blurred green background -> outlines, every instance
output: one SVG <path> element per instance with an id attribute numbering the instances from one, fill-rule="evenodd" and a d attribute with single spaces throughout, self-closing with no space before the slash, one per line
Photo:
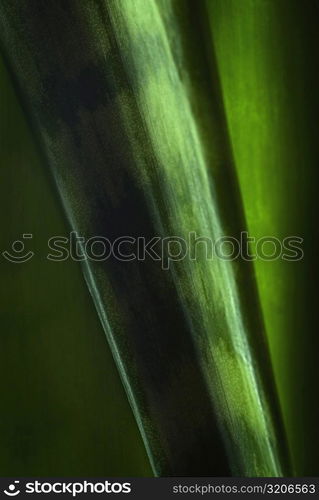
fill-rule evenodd
<path id="1" fill-rule="evenodd" d="M 296 0 L 207 0 L 211 33 L 217 58 L 227 120 L 244 206 L 249 233 L 255 237 L 274 236 L 280 239 L 294 235 L 304 238 L 304 258 L 301 262 L 267 261 L 257 260 L 254 264 L 278 391 L 296 475 L 319 475 L 319 400 L 317 384 L 319 374 L 318 367 L 319 338 L 318 321 L 318 177 L 319 155 L 318 129 L 319 107 L 319 0 L 303 2 Z"/>
<path id="2" fill-rule="evenodd" d="M 69 232 L 51 179 L 41 162 L 3 64 L 1 64 L 0 83 L 1 238 L 1 253 L 25 232 L 35 235 L 26 245 L 37 254 L 30 262 L 22 265 L 9 263 L 1 255 L 0 378 L 1 407 L 0 422 L 0 475 L 76 475 L 81 476 L 152 475 L 141 439 L 78 264 L 71 261 L 57 263 L 46 260 L 48 238 L 54 235 L 65 235 Z M 317 204 L 319 151 L 317 134 L 319 113 L 318 90 L 319 2 L 315 0 L 207 0 L 212 38 L 214 43 L 230 136 L 241 188 L 249 232 L 256 237 L 269 235 L 281 238 L 292 235 L 303 236 L 305 257 L 301 262 L 267 262 L 259 260 L 255 263 L 258 285 L 282 409 L 296 475 L 319 475 L 318 328 L 318 241 Z"/>
<path id="3" fill-rule="evenodd" d="M 26 249 L 36 252 L 32 260 L 23 264 L 10 263 L 1 254 L 0 263 L 1 282 L 0 345 L 0 387 L 1 401 L 0 424 L 0 476 L 55 476 L 151 475 L 151 471 L 141 439 L 90 296 L 83 278 L 79 264 L 71 260 L 57 263 L 47 260 L 47 240 L 54 235 L 68 235 L 70 230 L 67 226 L 52 182 L 37 153 L 21 109 L 17 101 L 7 74 L 2 62 L 0 81 L 1 111 L 0 119 L 1 203 L 1 251 L 10 250 L 11 244 L 25 233 L 33 233 L 33 239 L 26 242 Z"/>

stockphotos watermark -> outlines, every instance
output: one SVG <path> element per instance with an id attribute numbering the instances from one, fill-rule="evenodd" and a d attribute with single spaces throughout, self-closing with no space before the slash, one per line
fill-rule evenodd
<path id="1" fill-rule="evenodd" d="M 155 236 L 151 237 L 126 235 L 111 239 L 104 236 L 92 236 L 87 238 L 73 231 L 67 236 L 52 236 L 47 241 L 45 258 L 54 262 L 62 262 L 68 260 L 102 262 L 109 260 L 115 260 L 123 262 L 137 261 L 142 262 L 149 259 L 159 262 L 163 270 L 168 270 L 172 262 L 179 262 L 184 260 L 197 261 L 219 259 L 226 261 L 234 261 L 238 260 L 251 261 L 259 260 L 268 261 L 284 260 L 293 262 L 302 260 L 304 255 L 303 246 L 303 239 L 299 236 L 287 236 L 281 239 L 273 236 L 265 236 L 258 238 L 251 236 L 245 231 L 241 232 L 239 238 L 231 236 L 224 236 L 214 239 L 207 236 L 198 235 L 195 231 L 189 232 L 186 238 L 174 235 L 165 237 Z M 2 257 L 10 262 L 18 264 L 28 262 L 37 254 L 30 244 L 33 239 L 33 233 L 24 233 L 21 238 L 15 240 L 9 249 L 2 251 Z"/>
<path id="2" fill-rule="evenodd" d="M 73 482 L 65 481 L 58 481 L 50 480 L 50 482 L 46 481 L 41 481 L 35 480 L 26 482 L 25 484 L 20 486 L 20 480 L 15 480 L 8 485 L 3 491 L 7 497 L 12 497 L 17 496 L 21 493 L 30 494 L 68 494 L 74 497 L 80 494 L 128 494 L 132 492 L 131 482 L 121 482 L 105 480 L 101 481 L 88 481 L 86 480 Z"/>
<path id="3" fill-rule="evenodd" d="M 242 498 L 249 496 L 253 498 L 272 495 L 287 495 L 294 498 L 298 495 L 299 498 L 317 498 L 319 489 L 319 478 L 281 477 L 264 478 L 258 477 L 250 478 L 228 477 L 221 478 L 215 477 L 173 477 L 157 478 L 153 477 L 107 478 L 26 478 L 12 479 L 0 477 L 0 493 L 5 498 L 18 496 L 20 498 L 33 498 L 33 495 L 42 495 L 50 499 L 55 494 L 77 499 L 83 496 L 87 498 L 97 497 L 136 498 L 140 500 L 165 500 L 188 496 L 195 498 L 226 496 L 231 495 L 238 495 Z"/>

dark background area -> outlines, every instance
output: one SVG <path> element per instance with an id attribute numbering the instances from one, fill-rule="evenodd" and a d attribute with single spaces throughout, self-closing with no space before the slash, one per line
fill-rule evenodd
<path id="1" fill-rule="evenodd" d="M 1 114 L 0 118 L 1 204 L 1 251 L 10 250 L 11 244 L 26 232 L 34 235 L 32 240 L 25 240 L 27 250 L 33 251 L 35 255 L 29 262 L 21 264 L 10 263 L 1 254 L 0 261 L 1 284 L 0 339 L 0 387 L 1 401 L 0 424 L 0 476 L 37 475 L 41 476 L 68 475 L 86 476 L 121 475 L 131 476 L 152 475 L 141 439 L 90 296 L 83 278 L 79 264 L 71 260 L 56 262 L 47 260 L 47 240 L 54 235 L 68 236 L 69 232 L 51 178 L 41 163 L 5 69 L 1 63 L 0 85 Z"/>

